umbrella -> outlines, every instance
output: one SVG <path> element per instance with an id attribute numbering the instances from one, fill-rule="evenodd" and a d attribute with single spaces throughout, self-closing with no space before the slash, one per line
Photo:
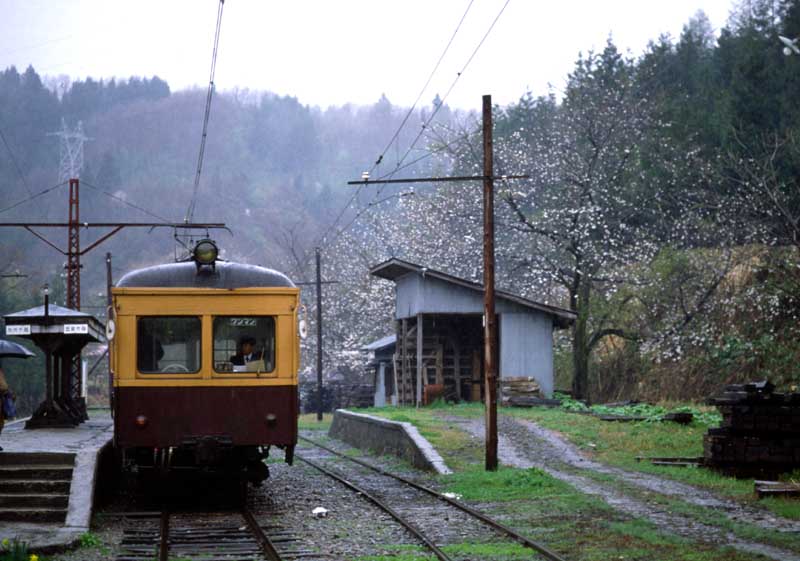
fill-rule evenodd
<path id="1" fill-rule="evenodd" d="M 35 356 L 35 354 L 22 345 L 4 339 L 0 339 L 0 358 L 6 357 L 13 358 L 29 358 Z"/>

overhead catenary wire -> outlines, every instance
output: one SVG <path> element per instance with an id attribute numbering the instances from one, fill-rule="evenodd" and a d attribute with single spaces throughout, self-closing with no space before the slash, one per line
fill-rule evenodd
<path id="1" fill-rule="evenodd" d="M 368 173 L 372 173 L 375 169 L 382 161 L 385 155 L 399 135 L 413 113 L 413 112 L 432 80 L 453 42 L 469 12 L 474 0 L 470 0 L 462 16 L 448 42 L 432 70 L 414 102 L 406 114 L 395 132 L 370 169 Z"/>
<path id="2" fill-rule="evenodd" d="M 433 78 L 440 65 L 447 53 L 469 12 L 474 0 L 470 0 L 455 29 L 448 42 L 424 84 L 412 106 L 406 113 L 404 118 L 391 138 L 370 169 L 369 173 L 372 173 L 381 163 L 385 154 L 396 140 L 410 117 Z M 318 246 L 325 243 L 327 237 L 338 225 L 344 215 L 360 194 L 364 186 L 358 186 L 342 208 L 341 209 L 332 223 L 319 238 L 319 242 L 313 246 Z M 303 261 L 307 262 L 308 256 Z"/>
<path id="3" fill-rule="evenodd" d="M 375 198 L 364 207 L 358 210 L 351 220 L 335 232 L 333 231 L 341 218 L 349 207 L 355 197 L 356 189 L 346 205 L 345 205 L 335 221 L 326 229 L 324 234 L 318 238 L 318 243 L 314 247 L 326 248 L 335 242 L 369 210 L 389 200 L 406 196 L 411 193 L 401 193 L 397 195 L 393 195 L 377 200 L 379 193 L 376 192 Z M 457 143 L 466 141 L 482 129 L 478 129 L 459 135 L 449 142 L 429 151 L 392 172 L 394 173 L 411 166 L 437 154 L 447 150 Z M 296 264 L 290 272 L 291 274 L 298 273 L 310 260 L 313 250 L 308 250 L 300 261 Z M 363 183 L 359 189 L 364 187 Z M 332 232 L 333 236 L 329 237 Z"/>
<path id="4" fill-rule="evenodd" d="M 380 176 L 379 179 L 385 179 L 392 176 L 402 169 L 408 167 L 403 164 L 439 111 L 444 105 L 446 100 L 457 84 L 460 78 L 469 66 L 488 37 L 509 4 L 511 0 L 506 0 L 498 13 L 466 61 L 435 109 L 421 127 L 419 132 L 401 159 L 397 161 L 393 170 Z M 326 237 L 338 226 L 339 222 L 353 202 L 360 194 L 365 184 L 361 183 L 355 190 L 332 223 L 318 239 L 318 243 L 314 244 L 315 247 L 325 247 L 331 243 Z M 308 262 L 311 252 L 309 251 L 300 263 L 294 268 L 298 270 Z M 436 152 L 429 152 L 411 163 L 417 163 Z M 373 165 L 372 171 L 381 163 L 383 157 L 379 157 Z M 334 239 L 338 239 L 345 230 L 343 227 L 336 235 Z M 393 137 L 387 145 L 387 150 L 397 138 Z M 363 209 L 356 214 L 356 219 L 363 214 Z M 351 220 L 347 227 L 351 227 L 355 220 Z M 466 16 L 466 11 L 461 20 Z M 381 194 L 376 193 L 376 197 Z M 449 147 L 452 143 L 445 147 Z"/>
<path id="5" fill-rule="evenodd" d="M 209 84 L 207 92 L 200 146 L 196 171 L 190 203 L 186 213 L 185 222 L 189 223 L 193 221 L 202 169 L 209 120 L 213 93 L 215 87 L 214 82 L 217 57 L 224 3 L 225 0 L 219 0 L 218 12 L 217 17 L 210 72 Z"/>
<path id="6" fill-rule="evenodd" d="M 89 188 L 125 205 L 166 223 L 172 223 L 169 220 L 132 202 L 128 201 L 122 197 L 116 195 L 82 180 L 81 185 Z"/>
<path id="7" fill-rule="evenodd" d="M 447 91 L 426 121 L 422 124 L 419 132 L 401 159 L 396 164 L 396 168 L 399 168 L 411 152 L 439 111 L 444 105 L 446 100 L 455 87 L 459 80 L 470 64 L 484 43 L 509 4 L 511 0 L 506 0 L 499 12 L 461 69 L 457 74 Z M 392 175 L 391 173 L 383 176 L 382 179 Z"/>
<path id="8" fill-rule="evenodd" d="M 10 146 L 1 128 L 0 131 L 0 138 L 5 146 L 11 159 L 18 174 L 23 184 L 29 195 L 33 195 L 33 193 Z"/>
<path id="9" fill-rule="evenodd" d="M 69 183 L 65 181 L 58 184 L 52 186 L 28 197 L 9 206 L 0 209 L 0 214 L 11 210 L 40 197 L 60 187 L 64 186 Z"/>

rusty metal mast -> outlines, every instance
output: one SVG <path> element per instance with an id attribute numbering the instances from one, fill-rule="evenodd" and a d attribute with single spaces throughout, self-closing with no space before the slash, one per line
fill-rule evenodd
<path id="1" fill-rule="evenodd" d="M 66 274 L 67 286 L 66 303 L 68 308 L 79 310 L 81 306 L 80 275 L 80 258 L 81 254 L 80 247 L 80 219 L 79 178 L 70 178 L 69 183 L 69 210 L 67 256 Z"/>
<path id="2" fill-rule="evenodd" d="M 80 180 L 72 177 L 69 181 L 69 203 L 68 221 L 64 223 L 48 223 L 16 222 L 0 223 L 0 227 L 16 227 L 25 229 L 67 258 L 66 271 L 66 306 L 80 311 L 81 303 L 81 257 L 123 229 L 129 227 L 144 227 L 148 228 L 167 227 L 175 229 L 217 229 L 226 227 L 224 223 L 171 223 L 167 222 L 147 223 L 128 222 L 80 223 Z M 71 360 L 69 383 L 69 396 L 73 403 L 81 403 L 82 386 L 81 367 L 81 359 L 79 353 Z M 42 228 L 66 228 L 68 233 L 66 251 L 37 231 Z M 111 229 L 83 249 L 80 243 L 80 228 L 89 229 L 94 228 Z M 76 409 L 84 421 L 87 417 L 84 406 L 80 406 Z"/>

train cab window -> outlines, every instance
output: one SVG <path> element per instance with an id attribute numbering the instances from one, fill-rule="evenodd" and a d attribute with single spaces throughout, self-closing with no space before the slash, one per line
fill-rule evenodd
<path id="1" fill-rule="evenodd" d="M 139 317 L 137 327 L 137 366 L 140 373 L 151 374 L 183 374 L 199 372 L 201 363 L 201 320 L 197 317 L 173 316 L 175 317 L 156 316 L 158 317 Z"/>
<path id="2" fill-rule="evenodd" d="M 249 372 L 273 372 L 275 368 L 275 318 L 267 316 L 223 316 L 214 318 L 213 327 L 213 356 L 215 371 L 222 373 Z"/>

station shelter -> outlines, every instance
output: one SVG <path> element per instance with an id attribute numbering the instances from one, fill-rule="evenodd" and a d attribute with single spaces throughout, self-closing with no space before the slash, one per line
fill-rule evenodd
<path id="1" fill-rule="evenodd" d="M 428 403 L 438 398 L 457 401 L 481 401 L 484 371 L 483 356 L 483 330 L 484 292 L 483 285 L 403 260 L 393 258 L 370 268 L 370 274 L 394 282 L 396 286 L 395 334 L 375 342 L 362 349 L 372 352 L 376 376 L 376 405 L 379 400 L 379 387 L 383 389 L 383 402 L 402 404 Z M 528 378 L 536 381 L 544 397 L 551 397 L 554 388 L 553 331 L 571 326 L 577 316 L 572 311 L 538 302 L 505 291 L 495 290 L 498 332 L 499 378 Z"/>
<path id="2" fill-rule="evenodd" d="M 64 428 L 77 426 L 88 419 L 86 404 L 86 369 L 81 357 L 81 350 L 89 343 L 105 341 L 103 325 L 92 315 L 45 302 L 45 305 L 9 314 L 4 317 L 7 335 L 29 339 L 45 353 L 45 398 L 27 422 L 25 428 Z"/>

